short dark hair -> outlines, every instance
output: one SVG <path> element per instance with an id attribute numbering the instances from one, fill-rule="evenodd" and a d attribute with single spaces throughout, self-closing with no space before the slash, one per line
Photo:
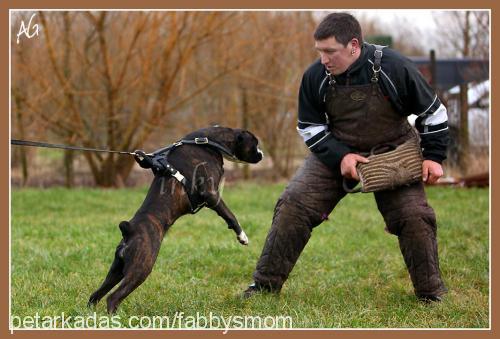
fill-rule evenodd
<path id="1" fill-rule="evenodd" d="M 317 27 L 314 33 L 314 38 L 316 41 L 323 40 L 333 37 L 345 46 L 355 37 L 361 45 L 363 42 L 362 33 L 360 25 L 356 18 L 350 14 L 346 13 L 331 13 L 324 18 Z"/>

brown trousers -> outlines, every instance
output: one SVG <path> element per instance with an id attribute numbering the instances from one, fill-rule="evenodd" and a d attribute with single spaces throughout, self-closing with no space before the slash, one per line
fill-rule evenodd
<path id="1" fill-rule="evenodd" d="M 342 177 L 339 170 L 336 174 L 320 161 L 314 154 L 310 154 L 288 185 L 276 204 L 271 228 L 269 232 L 260 258 L 253 276 L 256 282 L 269 287 L 275 291 L 279 291 L 289 275 L 311 235 L 312 228 L 323 222 L 337 204 L 346 194 L 342 187 Z M 388 231 L 398 237 L 400 248 L 407 267 L 417 296 L 434 295 L 442 295 L 447 291 L 440 277 L 436 236 L 436 221 L 434 211 L 427 203 L 423 185 L 421 182 L 393 190 L 374 193 L 378 208 L 384 218 Z"/>

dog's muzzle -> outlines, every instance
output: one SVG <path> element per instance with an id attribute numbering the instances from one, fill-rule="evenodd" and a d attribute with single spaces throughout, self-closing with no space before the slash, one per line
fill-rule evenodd
<path id="1" fill-rule="evenodd" d="M 264 154 L 262 150 L 261 149 L 257 147 L 257 150 L 258 154 L 262 155 L 261 156 L 261 160 L 262 159 L 264 158 Z"/>

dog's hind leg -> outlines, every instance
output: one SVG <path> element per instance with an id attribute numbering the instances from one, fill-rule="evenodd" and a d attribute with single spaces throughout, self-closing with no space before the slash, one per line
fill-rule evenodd
<path id="1" fill-rule="evenodd" d="M 91 295 L 88 302 L 88 306 L 96 305 L 112 288 L 122 280 L 124 276 L 123 271 L 124 263 L 123 265 L 123 260 L 121 257 L 121 252 L 124 246 L 123 240 L 121 241 L 117 248 L 115 252 L 115 257 L 113 262 L 104 281 L 100 287 Z"/>
<path id="2" fill-rule="evenodd" d="M 132 274 L 127 274 L 120 285 L 107 299 L 107 310 L 109 314 L 113 314 L 116 310 L 123 299 L 124 299 L 140 285 L 143 283 L 148 276 L 152 270 L 147 270 L 138 275 L 136 271 Z"/>
<path id="3" fill-rule="evenodd" d="M 138 236 L 132 242 L 128 243 L 122 254 L 124 261 L 124 266 L 123 271 L 124 277 L 120 284 L 107 298 L 107 309 L 110 314 L 115 312 L 121 302 L 140 285 L 142 284 L 151 273 L 159 251 L 161 243 L 159 239 L 152 242 L 150 237 L 145 234 L 144 235 Z"/>

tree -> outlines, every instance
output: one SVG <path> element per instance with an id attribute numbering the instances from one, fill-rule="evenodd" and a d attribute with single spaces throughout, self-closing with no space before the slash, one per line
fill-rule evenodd
<path id="1" fill-rule="evenodd" d="M 230 25 L 226 25 L 225 35 L 217 38 L 217 43 L 208 46 L 204 57 L 197 60 L 196 64 L 203 63 L 207 68 L 201 73 L 205 75 L 221 67 L 224 60 L 234 60 L 240 67 L 219 82 L 202 93 L 197 99 L 190 102 L 188 106 L 189 113 L 178 117 L 181 126 L 188 126 L 192 129 L 212 124 L 219 124 L 247 128 L 254 132 L 260 138 L 264 151 L 272 160 L 273 173 L 278 177 L 289 177 L 294 158 L 306 151 L 296 131 L 297 115 L 297 95 L 302 72 L 316 57 L 313 47 L 312 34 L 315 24 L 311 12 L 237 12 Z M 192 119 L 191 113 L 196 115 L 196 119 Z"/>
<path id="2" fill-rule="evenodd" d="M 250 66 L 237 73 L 237 81 L 241 84 L 239 89 L 245 91 L 249 109 L 249 124 L 261 138 L 268 155 L 272 158 L 273 170 L 277 177 L 288 177 L 292 168 L 293 160 L 297 155 L 297 149 L 304 146 L 296 131 L 297 117 L 297 95 L 301 77 L 304 70 L 316 56 L 311 38 L 313 30 L 315 24 L 310 12 L 273 12 L 251 16 L 252 25 L 246 27 L 248 31 L 242 32 L 260 46 L 258 53 Z"/>
<path id="3" fill-rule="evenodd" d="M 22 77 L 28 77 L 32 91 L 45 94 L 37 103 L 29 98 L 27 104 L 46 125 L 48 129 L 57 141 L 82 145 L 86 147 L 131 150 L 142 146 L 161 122 L 239 65 L 229 60 L 221 60 L 222 67 L 202 80 L 198 79 L 196 86 L 186 86 L 184 93 L 176 90 L 181 76 L 193 79 L 197 74 L 183 73 L 197 53 L 204 52 L 199 48 L 224 31 L 225 24 L 234 14 L 226 12 L 38 12 L 43 33 L 39 40 L 42 48 L 37 51 L 37 63 L 14 63 L 20 66 L 13 70 L 13 82 L 14 88 Z M 129 174 L 135 161 L 130 157 L 85 152 L 84 156 L 98 186 L 120 186 Z M 67 174 L 71 177 L 71 157 L 68 152 Z"/>
<path id="4" fill-rule="evenodd" d="M 39 96 L 31 91 L 29 77 L 22 73 L 17 79 L 17 81 L 12 83 L 11 91 L 12 99 L 12 106 L 14 114 L 12 114 L 12 131 L 21 139 L 25 139 L 37 132 L 39 126 L 34 123 L 34 118 L 33 111 L 30 109 L 29 102 L 36 102 Z M 23 68 L 25 65 L 35 61 L 33 57 L 33 48 L 30 44 L 22 45 L 22 48 L 14 48 L 17 44 L 17 40 L 13 38 L 12 45 L 12 51 L 14 51 L 14 55 L 12 59 L 12 68 L 15 69 Z M 29 178 L 28 158 L 30 150 L 23 147 L 12 148 L 12 164 L 14 165 L 19 162 L 21 166 L 22 178 L 22 185 L 26 185 Z M 16 15 L 12 15 L 12 23 L 13 27 L 20 27 L 22 18 Z M 32 12 L 26 12 L 27 16 L 31 18 Z"/>

